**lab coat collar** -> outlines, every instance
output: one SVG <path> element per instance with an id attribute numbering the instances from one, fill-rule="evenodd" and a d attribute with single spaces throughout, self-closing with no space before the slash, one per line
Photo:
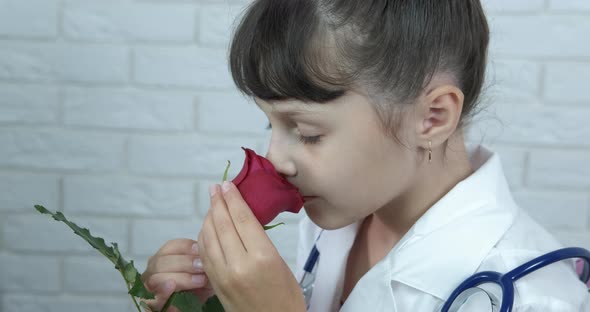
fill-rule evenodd
<path id="1" fill-rule="evenodd" d="M 320 257 L 317 266 L 314 291 L 311 297 L 309 312 L 315 312 L 338 311 L 340 306 L 339 300 L 343 285 L 346 266 L 349 252 L 352 246 L 361 223 L 361 220 L 342 228 L 334 230 L 324 230 L 321 234 L 321 238 L 317 241 L 316 246 L 320 254 Z M 319 234 L 318 230 L 315 237 Z"/>
<path id="2" fill-rule="evenodd" d="M 402 283 L 445 300 L 460 283 L 476 272 L 481 263 L 514 222 L 518 209 L 512 198 L 502 168 L 499 155 L 492 153 L 483 146 L 467 146 L 471 161 L 475 172 L 457 185 L 423 215 L 380 263 L 383 273 L 389 273 L 390 281 Z"/>

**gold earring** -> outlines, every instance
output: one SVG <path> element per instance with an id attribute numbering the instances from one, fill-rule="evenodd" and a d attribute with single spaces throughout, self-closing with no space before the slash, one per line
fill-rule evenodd
<path id="1" fill-rule="evenodd" d="M 432 161 L 432 143 L 433 142 L 429 141 L 429 163 L 433 162 Z"/>

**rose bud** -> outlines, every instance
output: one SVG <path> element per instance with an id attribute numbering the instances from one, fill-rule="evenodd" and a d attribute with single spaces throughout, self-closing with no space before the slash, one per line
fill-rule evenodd
<path id="1" fill-rule="evenodd" d="M 243 167 L 240 172 L 232 182 L 236 185 L 242 196 L 253 212 L 256 217 L 262 225 L 266 225 L 282 212 L 287 211 L 294 213 L 298 213 L 301 209 L 303 205 L 303 199 L 297 188 L 280 175 L 269 160 L 257 154 L 252 150 L 247 148 L 241 147 L 246 152 L 246 156 Z"/>

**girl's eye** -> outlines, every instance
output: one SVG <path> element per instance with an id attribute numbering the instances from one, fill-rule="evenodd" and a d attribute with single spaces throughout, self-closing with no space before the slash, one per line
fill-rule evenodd
<path id="1" fill-rule="evenodd" d="M 319 142 L 321 137 L 322 136 L 305 137 L 307 136 L 299 136 L 299 141 L 303 143 L 304 144 L 315 144 Z"/>
<path id="2" fill-rule="evenodd" d="M 300 134 L 299 139 L 299 141 L 304 144 L 315 144 L 319 142 L 321 137 L 322 136 L 310 136 L 312 137 L 302 136 Z M 270 122 L 266 128 L 268 130 L 272 129 L 272 124 L 271 126 Z"/>

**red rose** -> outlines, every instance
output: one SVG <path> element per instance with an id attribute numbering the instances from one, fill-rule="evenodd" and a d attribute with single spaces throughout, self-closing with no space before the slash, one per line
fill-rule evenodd
<path id="1" fill-rule="evenodd" d="M 269 160 L 257 154 L 252 150 L 242 147 L 246 154 L 246 158 L 243 167 L 238 175 L 232 182 L 236 185 L 242 196 L 253 212 L 256 217 L 263 226 L 272 221 L 277 215 L 284 211 L 288 211 L 294 213 L 298 213 L 303 205 L 303 199 L 297 188 L 280 175 Z"/>

